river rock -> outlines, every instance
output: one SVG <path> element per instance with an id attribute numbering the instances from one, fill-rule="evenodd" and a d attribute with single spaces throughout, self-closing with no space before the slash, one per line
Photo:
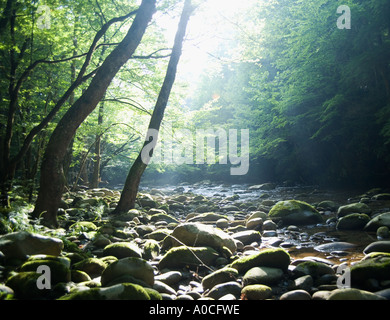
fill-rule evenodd
<path id="1" fill-rule="evenodd" d="M 113 256 L 119 259 L 125 258 L 128 257 L 135 257 L 142 258 L 142 252 L 140 248 L 134 243 L 126 242 L 118 242 L 107 245 L 103 250 L 103 255 L 106 256 Z"/>
<path id="2" fill-rule="evenodd" d="M 166 284 L 171 286 L 177 284 L 183 277 L 182 273 L 178 271 L 169 271 L 162 274 L 155 276 L 155 280 L 166 283 Z"/>
<path id="3" fill-rule="evenodd" d="M 280 269 L 279 268 L 263 267 L 254 267 L 247 271 L 244 276 L 243 279 L 245 285 L 256 284 L 272 285 L 278 283 L 283 277 L 284 272 Z"/>
<path id="4" fill-rule="evenodd" d="M 243 231 L 235 233 L 232 235 L 233 239 L 239 240 L 240 241 L 245 245 L 250 244 L 254 242 L 256 242 L 260 243 L 262 238 L 260 232 L 253 230 L 246 230 L 244 231 Z"/>
<path id="5" fill-rule="evenodd" d="M 332 243 L 327 243 L 319 245 L 314 247 L 315 250 L 322 252 L 342 251 L 354 248 L 356 245 L 352 243 L 346 242 L 330 242 Z"/>
<path id="6" fill-rule="evenodd" d="M 374 217 L 368 222 L 364 228 L 367 231 L 375 231 L 380 227 L 385 226 L 390 228 L 390 212 L 386 212 L 378 215 Z"/>
<path id="7" fill-rule="evenodd" d="M 165 283 L 157 280 L 155 280 L 155 282 L 152 288 L 160 293 L 165 293 L 171 295 L 175 295 L 177 294 L 175 290 L 171 287 Z"/>
<path id="8" fill-rule="evenodd" d="M 311 300 L 311 296 L 306 290 L 298 289 L 297 290 L 293 290 L 285 293 L 280 297 L 280 300 Z"/>
<path id="9" fill-rule="evenodd" d="M 85 272 L 92 278 L 94 278 L 100 276 L 107 266 L 107 265 L 102 259 L 94 258 L 88 258 L 81 261 L 74 264 L 73 264 L 72 268 L 76 270 L 79 270 Z"/>
<path id="10" fill-rule="evenodd" d="M 390 193 L 382 193 L 375 195 L 371 198 L 374 200 L 381 201 L 385 201 L 390 200 Z"/>
<path id="11" fill-rule="evenodd" d="M 72 293 L 64 296 L 58 300 L 162 300 L 161 296 L 156 290 L 149 288 L 145 288 L 139 285 L 131 283 L 123 283 L 104 288 L 93 288 L 88 290 L 78 291 Z"/>
<path id="12" fill-rule="evenodd" d="M 379 240 L 388 239 L 390 238 L 390 231 L 388 227 L 386 226 L 382 226 L 378 228 L 376 233 Z"/>
<path id="13" fill-rule="evenodd" d="M 222 283 L 215 286 L 206 294 L 206 296 L 214 299 L 217 300 L 224 296 L 228 294 L 230 294 L 234 295 L 237 299 L 240 297 L 241 293 L 241 289 L 242 289 L 240 284 L 234 281 L 230 281 L 228 282 Z"/>
<path id="14" fill-rule="evenodd" d="M 377 241 L 372 243 L 367 246 L 366 247 L 363 251 L 366 254 L 373 252 L 385 252 L 390 253 L 390 242 L 389 240 L 386 240 L 382 241 Z"/>
<path id="15" fill-rule="evenodd" d="M 175 218 L 165 213 L 158 213 L 151 216 L 150 221 L 154 222 L 163 221 L 164 221 L 168 223 L 179 223 L 179 221 Z"/>
<path id="16" fill-rule="evenodd" d="M 219 284 L 226 282 L 235 281 L 238 276 L 238 272 L 237 270 L 233 268 L 226 267 L 221 269 L 220 269 L 206 276 L 202 279 L 202 285 L 205 290 L 210 289 Z"/>
<path id="17" fill-rule="evenodd" d="M 6 286 L 11 288 L 14 292 L 15 298 L 18 299 L 25 300 L 23 299 L 30 300 L 30 299 L 37 300 L 44 299 L 49 297 L 51 293 L 51 290 L 42 290 L 38 288 L 37 283 L 38 279 L 43 275 L 34 271 L 30 271 L 28 272 L 24 272 L 12 273 L 8 278 L 5 283 Z"/>
<path id="18" fill-rule="evenodd" d="M 370 279 L 375 279 L 379 281 L 386 280 L 390 280 L 390 253 L 385 253 L 373 252 L 351 267 L 350 271 L 351 273 L 351 283 L 363 289 L 367 287 L 367 281 Z"/>
<path id="19" fill-rule="evenodd" d="M 187 219 L 187 222 L 212 222 L 216 223 L 218 220 L 223 219 L 227 219 L 227 217 L 223 215 L 212 212 L 204 212 L 206 213 L 199 214 L 191 217 Z"/>
<path id="20" fill-rule="evenodd" d="M 120 283 L 128 282 L 145 284 L 152 287 L 154 283 L 154 271 L 151 265 L 144 260 L 139 258 L 134 257 L 130 257 L 117 260 L 108 266 L 103 272 L 101 276 L 101 282 L 102 286 L 107 286 L 115 284 Z"/>
<path id="21" fill-rule="evenodd" d="M 150 240 L 146 240 L 143 246 L 143 250 L 142 257 L 143 258 L 146 260 L 151 260 L 157 258 L 157 257 L 160 253 L 160 247 L 159 242 L 155 240 L 149 239 Z"/>
<path id="22" fill-rule="evenodd" d="M 268 191 L 272 190 L 276 188 L 276 185 L 273 183 L 265 183 L 263 184 L 257 185 L 253 185 L 248 188 L 248 190 L 261 190 Z"/>
<path id="23" fill-rule="evenodd" d="M 241 296 L 242 300 L 264 300 L 270 298 L 272 295 L 272 290 L 269 286 L 260 284 L 255 284 L 251 285 L 248 285 L 243 288 L 241 292 Z"/>
<path id="24" fill-rule="evenodd" d="M 24 263 L 20 268 L 20 272 L 27 272 L 31 271 L 36 272 L 40 266 L 48 267 L 50 271 L 50 281 L 52 285 L 62 282 L 68 282 L 71 280 L 70 263 L 70 259 L 64 258 L 55 259 L 58 257 L 52 256 L 47 256 L 46 258 L 38 259 L 31 259 Z M 62 260 L 67 259 L 68 261 L 64 263 Z"/>
<path id="25" fill-rule="evenodd" d="M 274 249 L 266 249 L 255 254 L 248 256 L 244 256 L 232 262 L 231 267 L 236 269 L 243 274 L 252 268 L 262 266 L 283 269 L 281 270 L 286 271 L 290 263 L 290 256 L 286 250 L 279 248 Z"/>
<path id="26" fill-rule="evenodd" d="M 215 262 L 219 255 L 217 251 L 210 247 L 193 247 L 181 246 L 170 249 L 162 258 L 159 262 L 159 269 L 170 268 L 181 268 L 186 266 L 190 266 L 192 267 L 196 266 L 200 266 L 204 264 L 207 266 L 212 266 Z"/>
<path id="27" fill-rule="evenodd" d="M 343 289 L 337 289 L 332 291 L 332 292 L 327 299 L 328 300 L 387 300 L 383 297 L 375 294 L 368 291 L 361 290 L 354 288 L 347 288 Z"/>
<path id="28" fill-rule="evenodd" d="M 336 227 L 339 230 L 362 230 L 370 220 L 370 217 L 366 214 L 352 213 L 354 214 L 349 214 L 344 216 L 338 220 Z"/>
<path id="29" fill-rule="evenodd" d="M 302 201 L 294 200 L 288 200 L 284 201 L 279 201 L 276 205 L 272 207 L 268 215 L 271 219 L 274 218 L 280 218 L 285 224 L 306 225 L 311 224 L 315 224 L 323 221 L 322 217 L 316 209 L 310 205 Z"/>
<path id="30" fill-rule="evenodd" d="M 261 230 L 261 229 L 263 225 L 263 219 L 261 218 L 254 218 L 252 219 L 248 219 L 246 223 L 246 228 L 249 229 L 257 230 Z"/>
<path id="31" fill-rule="evenodd" d="M 293 276 L 296 277 L 300 277 L 304 276 L 309 275 L 315 279 L 317 279 L 326 274 L 334 275 L 335 273 L 332 267 L 324 263 L 312 261 L 306 261 L 297 265 L 295 269 L 293 271 Z"/>
<path id="32" fill-rule="evenodd" d="M 346 205 L 345 205 L 338 208 L 337 215 L 338 218 L 340 218 L 349 214 L 355 213 L 359 213 L 370 214 L 372 211 L 370 207 L 367 204 L 363 203 L 354 203 Z"/>
<path id="33" fill-rule="evenodd" d="M 63 241 L 60 239 L 31 233 L 24 231 L 19 231 L 13 233 L 7 234 L 0 237 L 0 251 L 4 254 L 6 258 L 14 258 L 23 260 L 27 258 L 28 256 L 38 254 L 44 254 L 56 256 L 59 256 L 64 246 Z"/>
<path id="34" fill-rule="evenodd" d="M 225 232 L 220 229 L 216 228 L 212 226 L 198 223 L 185 223 L 176 227 L 172 233 L 172 236 L 180 241 L 186 245 L 195 247 L 197 246 L 201 247 L 204 246 L 211 247 L 219 251 L 223 251 L 223 247 L 227 247 L 233 254 L 237 248 L 234 239 L 229 235 Z M 173 246 L 182 245 L 173 239 L 166 240 L 171 242 Z"/>

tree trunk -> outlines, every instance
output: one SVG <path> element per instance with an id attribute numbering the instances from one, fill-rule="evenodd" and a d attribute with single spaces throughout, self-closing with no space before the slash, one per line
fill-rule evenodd
<path id="1" fill-rule="evenodd" d="M 140 6 L 132 24 L 127 34 L 120 44 L 111 52 L 99 69 L 85 92 L 73 105 L 62 118 L 53 132 L 49 142 L 47 146 L 41 169 L 40 189 L 33 213 L 34 218 L 42 216 L 44 225 L 51 227 L 58 227 L 57 212 L 61 199 L 64 188 L 64 180 L 62 164 L 68 146 L 75 133 L 80 125 L 95 108 L 102 98 L 111 82 L 119 70 L 130 58 L 138 46 L 156 9 L 156 0 L 143 0 Z"/>
<path id="2" fill-rule="evenodd" d="M 170 93 L 174 83 L 178 65 L 182 51 L 182 47 L 188 22 L 193 10 L 190 0 L 185 0 L 183 11 L 181 16 L 172 51 L 165 78 L 158 97 L 148 128 L 148 132 L 151 130 L 156 130 L 153 132 L 158 132 L 161 124 L 168 101 Z M 149 161 L 145 159 L 145 151 L 150 149 L 150 156 L 152 156 L 154 147 L 156 143 L 153 139 L 157 140 L 157 136 L 152 137 L 152 141 L 148 141 L 150 137 L 148 134 L 142 149 L 132 166 L 127 177 L 120 199 L 116 208 L 113 213 L 114 214 L 125 212 L 132 208 L 134 208 L 139 185 L 142 175 L 146 168 Z M 151 143 L 155 144 L 151 149 L 148 145 Z"/>
<path id="3" fill-rule="evenodd" d="M 96 137 L 95 148 L 95 157 L 93 166 L 93 170 L 92 177 L 90 185 L 91 188 L 98 188 L 100 179 L 100 175 L 101 153 L 101 136 L 99 133 Z M 102 101 L 99 108 L 98 123 L 99 128 L 103 124 L 104 106 L 104 102 Z"/>

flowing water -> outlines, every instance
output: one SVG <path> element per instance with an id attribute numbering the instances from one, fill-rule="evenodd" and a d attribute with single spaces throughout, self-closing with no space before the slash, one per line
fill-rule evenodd
<path id="1" fill-rule="evenodd" d="M 294 260 L 304 258 L 309 256 L 327 260 L 332 264 L 344 262 L 348 264 L 358 261 L 364 256 L 363 249 L 370 243 L 377 240 L 375 232 L 366 232 L 361 230 L 347 231 L 336 230 L 335 218 L 337 209 L 331 211 L 323 211 L 324 223 L 310 226 L 298 226 L 298 228 L 287 229 L 287 226 L 280 226 L 274 236 L 262 238 L 261 247 L 281 246 L 286 249 Z M 189 193 L 204 196 L 217 203 L 238 205 L 244 203 L 260 204 L 264 199 L 271 200 L 275 202 L 290 199 L 301 200 L 313 205 L 325 200 L 331 200 L 338 206 L 360 201 L 362 192 L 357 190 L 330 190 L 318 189 L 311 186 L 289 187 L 277 187 L 270 190 L 251 190 L 249 184 L 234 184 L 236 185 L 204 183 L 188 184 L 184 183 L 179 186 L 165 186 L 157 189 L 168 195 Z M 373 210 L 373 214 L 390 211 L 390 202 L 384 203 L 368 203 Z M 335 247 L 325 250 L 319 250 L 318 245 L 334 243 Z M 231 197 L 235 195 L 235 200 L 227 201 Z M 144 191 L 150 191 L 150 188 L 145 188 Z"/>

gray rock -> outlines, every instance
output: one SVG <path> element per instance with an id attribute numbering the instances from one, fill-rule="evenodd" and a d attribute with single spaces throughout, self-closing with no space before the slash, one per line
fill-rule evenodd
<path id="1" fill-rule="evenodd" d="M 280 300 L 311 300 L 311 296 L 308 292 L 304 290 L 298 289 L 299 290 L 294 290 L 284 293 L 280 298 Z"/>
<path id="2" fill-rule="evenodd" d="M 235 281 L 238 276 L 238 271 L 235 269 L 226 267 L 218 270 L 206 276 L 202 279 L 202 285 L 205 290 L 210 289 L 219 284 L 226 282 Z"/>
<path id="3" fill-rule="evenodd" d="M 197 267 L 203 265 L 210 266 L 214 265 L 216 260 L 219 256 L 218 252 L 212 248 L 208 247 L 193 247 L 181 246 L 170 249 L 162 258 L 159 263 L 160 270 L 166 268 L 181 268 L 187 266 L 193 267 Z"/>
<path id="4" fill-rule="evenodd" d="M 347 288 L 345 289 L 337 289 L 332 291 L 327 300 L 385 300 L 387 299 L 379 295 L 367 291 L 354 288 Z"/>
<path id="5" fill-rule="evenodd" d="M 57 238 L 45 236 L 37 234 L 30 233 L 25 231 L 19 231 L 13 233 L 7 234 L 0 237 L 0 251 L 4 254 L 6 258 L 14 258 L 23 260 L 27 258 L 27 256 L 38 254 L 44 254 L 56 256 L 59 256 L 64 246 L 63 241 Z"/>
<path id="6" fill-rule="evenodd" d="M 202 224 L 198 223 L 185 223 L 176 227 L 172 233 L 172 237 L 176 238 L 181 242 L 188 246 L 197 247 L 210 247 L 220 251 L 226 246 L 233 254 L 236 250 L 236 245 L 232 237 L 222 230 L 209 225 Z M 173 239 L 170 239 L 166 241 L 171 241 L 173 246 L 182 245 Z"/>
<path id="7" fill-rule="evenodd" d="M 130 257 L 117 260 L 108 266 L 103 272 L 101 276 L 101 282 L 102 286 L 109 286 L 107 285 L 112 284 L 117 280 L 124 279 L 124 278 L 138 280 L 142 283 L 144 283 L 152 287 L 154 283 L 154 271 L 151 265 L 144 260 L 139 258 L 134 257 Z"/>
<path id="8" fill-rule="evenodd" d="M 380 227 L 385 226 L 389 228 L 390 228 L 390 212 L 386 212 L 378 215 L 374 217 L 368 222 L 364 228 L 367 231 L 375 231 Z"/>
<path id="9" fill-rule="evenodd" d="M 153 290 L 154 289 L 160 293 L 165 293 L 171 295 L 176 295 L 176 291 L 173 288 L 166 284 L 160 281 L 156 280 L 153 286 Z"/>
<path id="10" fill-rule="evenodd" d="M 390 241 L 377 241 L 368 245 L 363 251 L 366 254 L 373 252 L 385 252 L 390 253 Z"/>
<path id="11" fill-rule="evenodd" d="M 342 251 L 344 251 L 356 247 L 356 245 L 352 243 L 346 242 L 330 242 L 332 243 L 327 243 L 319 245 L 314 247 L 315 250 L 322 252 Z"/>
<path id="12" fill-rule="evenodd" d="M 243 280 L 245 285 L 256 284 L 272 285 L 277 283 L 282 279 L 283 275 L 284 274 L 282 270 L 278 268 L 264 267 L 254 267 L 246 272 L 243 278 Z"/>
<path id="13" fill-rule="evenodd" d="M 362 230 L 370 220 L 370 217 L 366 214 L 352 213 L 354 214 L 349 214 L 344 216 L 338 220 L 336 227 L 339 230 Z"/>
<path id="14" fill-rule="evenodd" d="M 234 281 L 230 281 L 225 283 L 219 284 L 213 287 L 206 296 L 214 299 L 217 300 L 222 297 L 228 294 L 230 294 L 234 295 L 237 299 L 240 297 L 241 293 L 241 289 L 242 289 L 240 284 Z"/>
<path id="15" fill-rule="evenodd" d="M 359 213 L 370 214 L 372 211 L 370 207 L 366 204 L 362 203 L 354 203 L 346 205 L 345 205 L 338 208 L 337 215 L 338 218 L 340 218 L 349 214 L 355 213 Z"/>
<path id="16" fill-rule="evenodd" d="M 253 230 L 245 230 L 247 231 L 243 231 L 235 233 L 231 236 L 235 239 L 240 241 L 245 245 L 250 244 L 254 242 L 261 242 L 261 236 L 260 232 Z"/>
<path id="17" fill-rule="evenodd" d="M 126 242 L 118 242 L 107 245 L 103 250 L 103 255 L 106 256 L 113 256 L 119 259 L 125 258 L 128 257 L 135 257 L 142 258 L 142 252 L 140 248 L 134 243 Z"/>
<path id="18" fill-rule="evenodd" d="M 170 271 L 159 275 L 155 276 L 155 280 L 157 280 L 165 283 L 169 285 L 174 285 L 180 281 L 183 277 L 182 273 L 178 271 Z"/>
<path id="19" fill-rule="evenodd" d="M 298 278 L 294 280 L 294 288 L 304 290 L 310 292 L 312 288 L 314 283 L 313 279 L 311 275 L 307 275 Z"/>

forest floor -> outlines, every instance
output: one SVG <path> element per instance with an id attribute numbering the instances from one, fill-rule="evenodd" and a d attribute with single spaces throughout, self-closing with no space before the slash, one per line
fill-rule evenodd
<path id="1" fill-rule="evenodd" d="M 330 298 L 357 299 L 390 299 L 390 242 L 386 233 L 378 234 L 376 228 L 367 228 L 367 224 L 382 215 L 382 231 L 388 227 L 390 207 L 389 193 L 379 188 L 360 193 L 354 191 L 324 190 L 311 187 L 290 187 L 271 184 L 253 185 L 239 185 L 217 184 L 205 181 L 201 183 L 140 189 L 137 207 L 118 217 L 110 214 L 119 198 L 120 191 L 106 188 L 90 189 L 84 188 L 65 194 L 58 217 L 60 229 L 49 229 L 29 217 L 30 206 L 19 197 L 19 203 L 1 219 L 0 254 L 0 297 L 11 299 L 118 299 L 211 300 L 265 299 L 282 300 L 325 300 Z M 322 217 L 318 223 L 306 224 L 301 216 L 294 224 L 282 218 L 271 218 L 268 214 L 278 202 L 295 199 L 308 204 Z M 39 265 L 49 265 L 54 285 L 48 291 L 31 287 L 31 281 L 37 282 Z M 52 270 L 51 259 L 65 266 L 63 272 Z M 359 204 L 349 214 L 342 214 L 342 207 Z M 359 220 L 342 219 L 348 223 L 341 224 L 342 217 L 358 215 Z M 127 294 L 122 296 L 114 289 L 120 286 Z M 19 234 L 32 235 L 25 243 Z M 24 277 L 28 272 L 33 275 L 33 280 Z M 370 271 L 385 269 L 385 274 Z M 47 246 L 51 238 L 54 247 Z M 368 260 L 371 265 L 365 269 Z"/>

